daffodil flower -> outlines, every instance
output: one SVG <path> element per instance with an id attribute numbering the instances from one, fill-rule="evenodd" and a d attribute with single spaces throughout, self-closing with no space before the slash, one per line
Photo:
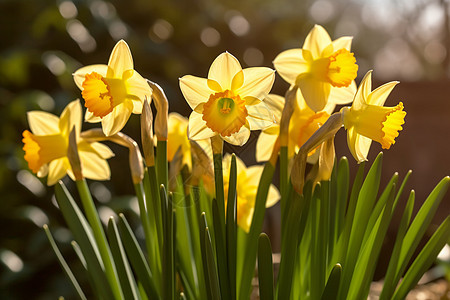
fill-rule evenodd
<path id="1" fill-rule="evenodd" d="M 350 52 L 352 37 L 342 37 L 333 41 L 322 26 L 315 25 L 306 38 L 302 48 L 288 50 L 281 53 L 275 58 L 274 63 L 275 68 L 282 78 L 292 85 L 297 85 L 301 90 L 307 104 L 313 111 L 317 112 L 323 110 L 331 98 L 335 104 L 345 104 L 350 102 L 353 97 L 356 90 L 356 84 L 354 83 L 357 73 L 358 67 L 353 53 Z"/>
<path id="2" fill-rule="evenodd" d="M 274 70 L 264 67 L 257 67 L 242 69 L 238 60 L 227 52 L 221 54 L 215 59 L 210 68 L 207 79 L 189 75 L 183 76 L 180 80 L 180 87 L 183 94 L 188 103 L 193 110 L 189 118 L 189 138 L 193 140 L 207 139 L 218 135 L 227 142 L 236 145 L 242 145 L 248 140 L 251 130 L 258 130 L 270 126 L 274 120 L 273 114 L 267 107 L 263 101 L 263 97 L 268 94 L 272 87 L 274 80 Z"/>
<path id="3" fill-rule="evenodd" d="M 253 215 L 255 204 L 256 195 L 260 178 L 264 167 L 261 165 L 252 166 L 247 168 L 245 164 L 236 156 L 237 176 L 236 194 L 237 196 L 236 202 L 237 218 L 237 223 L 245 232 L 249 232 Z M 231 155 L 227 154 L 223 160 L 224 169 L 223 170 L 223 177 L 225 197 L 225 202 L 228 197 L 229 173 L 230 173 Z M 272 183 L 269 188 L 268 197 L 266 203 L 266 207 L 271 207 L 279 201 L 280 197 L 279 191 Z"/>
<path id="4" fill-rule="evenodd" d="M 120 131 L 125 125 L 132 113 L 139 114 L 142 112 L 143 101 L 146 96 L 150 99 L 152 91 L 144 78 L 137 72 L 133 69 L 133 62 L 130 50 L 126 42 L 121 39 L 115 46 L 109 59 L 108 65 L 92 65 L 84 67 L 78 70 L 73 74 L 75 83 L 82 91 L 82 95 L 87 109 L 85 117 L 86 121 L 94 123 L 101 121 L 104 134 L 109 137 Z"/>
<path id="5" fill-rule="evenodd" d="M 398 82 L 397 81 L 386 83 L 371 92 L 371 77 L 372 71 L 369 71 L 365 76 L 358 89 L 351 107 L 345 107 L 341 110 L 342 116 L 342 121 L 347 132 L 347 141 L 350 150 L 355 159 L 359 162 L 367 160 L 367 156 L 372 140 L 379 142 L 383 149 L 389 149 L 391 145 L 395 143 L 395 138 L 399 135 L 406 113 L 403 109 L 403 104 L 401 101 L 396 107 L 385 107 L 383 106 L 389 94 Z"/>
<path id="6" fill-rule="evenodd" d="M 25 130 L 23 133 L 23 139 L 25 155 L 25 159 L 28 163 L 30 169 L 40 177 L 44 177 L 48 174 L 47 185 L 53 185 L 67 174 L 73 179 L 75 178 L 69 160 L 67 156 L 69 144 L 69 135 L 73 127 L 75 130 L 78 151 L 82 169 L 82 174 L 84 177 L 96 180 L 106 180 L 110 178 L 110 170 L 106 160 L 114 155 L 108 147 L 99 143 L 89 143 L 80 136 L 82 116 L 82 109 L 79 100 L 75 100 L 68 104 L 59 118 L 56 116 L 47 112 L 35 111 L 28 112 L 27 116 L 31 131 Z"/>
<path id="7" fill-rule="evenodd" d="M 296 104 L 289 124 L 288 143 L 288 157 L 291 159 L 298 150 L 308 139 L 328 118 L 335 106 L 329 106 L 326 111 L 321 111 L 316 113 L 308 107 L 301 93 L 297 90 L 296 99 Z M 271 94 L 267 98 L 271 99 L 266 103 L 275 103 L 269 106 L 273 111 L 277 122 L 268 128 L 263 130 L 259 136 L 256 148 L 256 158 L 258 162 L 263 161 L 267 161 L 270 157 L 272 150 L 280 131 L 280 120 L 284 102 L 284 97 Z M 316 151 L 314 150 L 309 153 L 309 162 L 314 163 L 317 159 Z"/>

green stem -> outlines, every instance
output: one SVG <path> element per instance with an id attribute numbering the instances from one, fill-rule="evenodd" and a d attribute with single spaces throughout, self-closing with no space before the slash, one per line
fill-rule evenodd
<path id="1" fill-rule="evenodd" d="M 156 156 L 156 168 L 158 179 L 159 184 L 163 184 L 166 189 L 167 189 L 168 185 L 168 174 L 167 153 L 167 141 L 159 140 L 157 141 Z"/>
<path id="2" fill-rule="evenodd" d="M 118 280 L 117 271 L 112 259 L 112 255 L 111 251 L 107 242 L 106 236 L 99 217 L 94 203 L 85 179 L 77 180 L 76 183 L 85 212 L 88 220 L 92 228 L 95 239 L 98 245 L 99 251 L 103 261 L 106 275 L 110 284 L 116 299 L 123 299 L 123 294 Z"/>

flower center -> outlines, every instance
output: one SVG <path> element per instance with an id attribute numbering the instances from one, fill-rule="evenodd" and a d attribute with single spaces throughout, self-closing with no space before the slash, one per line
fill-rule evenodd
<path id="1" fill-rule="evenodd" d="M 67 156 L 67 143 L 66 139 L 62 136 L 58 134 L 54 135 L 40 136 L 33 135 L 30 131 L 26 130 L 23 133 L 23 139 L 22 141 L 24 144 L 23 150 L 25 151 L 25 159 L 28 163 L 30 169 L 36 174 L 42 166 L 47 163 L 51 162 L 53 160 L 63 157 Z"/>
<path id="2" fill-rule="evenodd" d="M 327 77 L 329 82 L 335 87 L 345 87 L 349 86 L 351 82 L 355 79 L 357 75 L 358 67 L 354 54 L 345 49 L 340 49 L 331 55 L 329 59 L 330 60 Z"/>
<path id="3" fill-rule="evenodd" d="M 311 72 L 313 76 L 319 80 L 329 82 L 332 86 L 337 87 L 345 87 L 349 86 L 352 81 L 356 78 L 357 74 L 358 66 L 355 59 L 354 54 L 345 49 L 340 49 L 332 54 L 330 57 L 320 58 L 315 60 L 311 62 L 310 69 L 309 71 Z"/>
<path id="4" fill-rule="evenodd" d="M 97 117 L 103 117 L 110 113 L 113 110 L 114 106 L 113 98 L 111 94 L 111 89 L 106 79 L 96 72 L 94 72 L 85 75 L 85 79 L 82 85 L 83 88 L 82 95 L 85 101 L 85 107 Z"/>
<path id="5" fill-rule="evenodd" d="M 245 124 L 248 113 L 245 105 L 245 101 L 241 99 L 239 95 L 235 95 L 231 90 L 225 90 L 224 92 L 220 92 L 213 94 L 211 94 L 209 100 L 203 105 L 203 116 L 202 118 L 210 129 L 218 133 L 223 136 L 229 136 L 239 131 L 241 127 Z"/>
<path id="6" fill-rule="evenodd" d="M 403 103 L 401 102 L 395 107 L 383 107 L 372 105 L 368 105 L 363 109 L 356 111 L 350 110 L 345 110 L 344 117 L 344 126 L 347 128 L 354 126 L 357 133 L 369 138 L 380 143 L 383 149 L 389 149 L 391 145 L 395 143 L 395 138 L 399 135 L 399 131 L 403 129 L 401 125 L 405 123 L 404 120 L 406 113 L 403 109 Z"/>

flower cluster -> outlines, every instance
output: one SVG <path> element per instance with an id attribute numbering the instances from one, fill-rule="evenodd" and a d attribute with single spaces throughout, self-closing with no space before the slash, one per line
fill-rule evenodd
<path id="1" fill-rule="evenodd" d="M 161 88 L 156 84 L 144 78 L 135 70 L 130 50 L 127 44 L 122 40 L 117 43 L 112 52 L 107 65 L 92 65 L 81 68 L 73 74 L 75 83 L 80 89 L 86 110 L 85 122 L 101 122 L 103 134 L 81 133 L 82 108 L 78 100 L 71 102 L 62 113 L 60 118 L 45 112 L 30 112 L 27 117 L 32 131 L 24 130 L 23 135 L 25 157 L 30 169 L 40 177 L 48 175 L 47 184 L 53 185 L 66 174 L 77 181 L 79 177 L 100 180 L 109 180 L 110 172 L 106 160 L 114 155 L 110 149 L 97 141 L 109 139 L 132 149 L 137 148 L 129 138 L 120 133 L 132 113 L 140 115 L 143 111 L 144 101 L 151 101 L 153 97 L 158 111 L 156 128 L 158 141 L 167 139 L 167 161 L 180 167 L 171 169 L 180 171 L 184 165 L 192 178 L 209 182 L 204 175 L 213 176 L 204 170 L 212 169 L 215 154 L 222 154 L 222 140 L 234 145 L 246 144 L 252 130 L 261 130 L 257 144 L 256 159 L 274 164 L 281 148 L 286 150 L 288 160 L 292 160 L 303 146 L 309 163 L 318 164 L 318 179 L 327 181 L 329 172 L 319 172 L 335 158 L 333 142 L 323 143 L 335 137 L 325 126 L 337 105 L 352 103 L 351 107 L 343 107 L 340 111 L 337 126 L 347 129 L 349 150 L 358 162 L 366 161 L 371 141 L 378 141 L 386 150 L 394 143 L 406 115 L 401 102 L 396 107 L 383 107 L 384 103 L 397 82 L 391 82 L 371 91 L 371 72 L 367 72 L 358 89 L 355 84 L 358 68 L 354 54 L 351 50 L 352 37 L 342 37 L 333 41 L 323 27 L 316 25 L 307 36 L 302 48 L 286 50 L 278 55 L 273 63 L 278 74 L 291 85 L 286 98 L 270 93 L 275 79 L 275 70 L 267 67 L 242 68 L 238 60 L 228 52 L 220 54 L 212 63 L 206 78 L 189 75 L 180 78 L 179 83 L 181 91 L 192 110 L 189 120 L 175 113 L 167 114 L 167 100 Z M 238 159 L 237 210 L 238 223 L 246 232 L 249 228 L 256 192 L 262 168 L 255 166 L 248 168 Z M 152 159 L 146 160 L 148 165 L 153 164 L 153 132 L 143 133 L 144 144 L 152 146 L 144 152 L 146 156 L 151 155 Z M 271 206 L 278 199 L 275 190 L 271 185 L 268 202 Z M 223 175 L 224 189 L 220 187 L 226 198 L 228 175 L 225 171 Z M 218 185 L 205 184 L 205 188 L 217 194 Z M 142 122 L 154 122 L 148 107 L 146 115 Z M 141 161 L 140 155 L 133 155 L 138 165 Z M 198 155 L 198 146 L 204 154 Z M 229 164 L 227 156 L 224 163 Z M 80 175 L 76 176 L 74 167 Z M 71 131 L 75 137 L 70 138 Z"/>

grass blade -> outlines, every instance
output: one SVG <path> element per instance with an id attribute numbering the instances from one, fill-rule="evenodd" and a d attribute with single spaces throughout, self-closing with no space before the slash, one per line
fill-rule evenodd
<path id="1" fill-rule="evenodd" d="M 333 300 L 337 299 L 339 286 L 341 277 L 342 269 L 341 265 L 340 264 L 336 264 L 333 268 L 328 279 L 325 287 L 321 297 L 321 300 Z"/>
<path id="2" fill-rule="evenodd" d="M 112 216 L 109 220 L 108 225 L 107 232 L 110 243 L 112 254 L 117 268 L 119 279 L 125 299 L 141 299 L 137 287 L 131 268 L 130 268 L 122 242 L 120 239 L 119 232 Z"/>
<path id="3" fill-rule="evenodd" d="M 395 300 L 405 299 L 407 294 L 417 283 L 425 272 L 431 265 L 435 261 L 437 256 L 448 240 L 450 233 L 450 217 L 449 215 L 439 227 L 419 254 L 405 275 L 400 285 L 394 294 L 392 299 Z"/>
<path id="4" fill-rule="evenodd" d="M 75 239 L 80 247 L 86 262 L 89 273 L 93 274 L 92 276 L 94 285 L 93 288 L 97 290 L 105 299 L 114 299 L 115 297 L 105 274 L 103 262 L 98 249 L 90 227 L 81 211 L 62 182 L 60 181 L 55 187 L 55 194 L 58 205 L 67 223 L 69 228 L 73 234 Z"/>
<path id="5" fill-rule="evenodd" d="M 264 233 L 261 233 L 259 237 L 258 244 L 258 276 L 259 284 L 260 300 L 274 300 L 274 291 L 273 287 L 274 283 L 273 271 L 272 252 L 270 240 L 268 236 Z"/>
<path id="6" fill-rule="evenodd" d="M 135 236 L 124 215 L 120 213 L 119 218 L 118 226 L 121 238 L 122 238 L 124 247 L 128 256 L 130 262 L 135 272 L 137 277 L 149 299 L 159 299 L 159 294 L 154 282 L 149 266 L 139 245 Z"/>
<path id="7" fill-rule="evenodd" d="M 70 268 L 59 250 L 52 236 L 47 224 L 46 223 L 43 227 L 44 230 L 50 243 L 52 248 L 56 255 L 60 264 L 76 291 L 79 297 L 84 300 L 87 299 L 82 290 Z"/>

